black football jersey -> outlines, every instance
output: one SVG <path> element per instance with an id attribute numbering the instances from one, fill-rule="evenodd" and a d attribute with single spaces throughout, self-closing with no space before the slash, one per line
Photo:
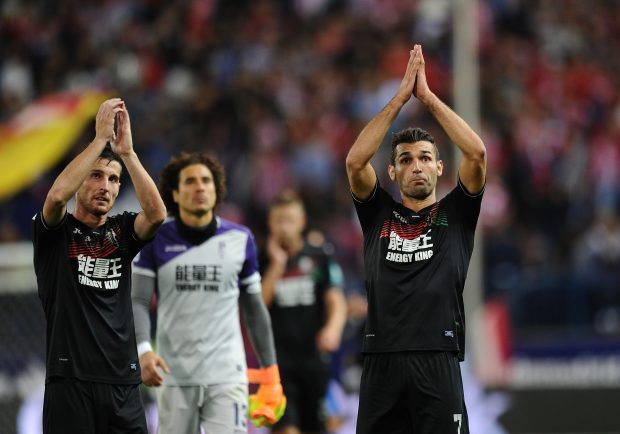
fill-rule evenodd
<path id="1" fill-rule="evenodd" d="M 368 353 L 425 350 L 458 352 L 460 360 L 464 359 L 465 323 L 462 293 L 474 242 L 474 233 L 481 206 L 482 192 L 476 195 L 469 194 L 460 182 L 457 186 L 441 200 L 417 212 L 405 207 L 377 184 L 370 198 L 365 201 L 354 200 L 355 206 L 364 235 L 365 281 L 368 299 L 368 314 L 362 351 Z"/>
<path id="2" fill-rule="evenodd" d="M 342 288 L 343 282 L 342 272 L 338 264 L 334 262 L 324 247 L 317 247 L 306 243 L 301 251 L 288 259 L 283 275 L 276 285 L 273 303 L 269 309 L 271 317 L 273 333 L 280 365 L 284 364 L 288 361 L 296 361 L 300 357 L 320 357 L 316 344 L 316 336 L 320 329 L 324 326 L 326 317 L 325 292 L 331 288 Z"/>
<path id="3" fill-rule="evenodd" d="M 130 289 L 131 275 L 131 261 L 144 244 L 135 234 L 134 223 L 137 214 L 127 212 L 108 218 L 105 224 L 93 230 L 67 213 L 59 226 L 48 228 L 39 212 L 33 219 L 34 266 L 37 278 L 38 292 L 47 319 L 46 377 L 73 377 L 81 380 L 117 384 L 138 384 L 141 380 L 136 346 Z"/>

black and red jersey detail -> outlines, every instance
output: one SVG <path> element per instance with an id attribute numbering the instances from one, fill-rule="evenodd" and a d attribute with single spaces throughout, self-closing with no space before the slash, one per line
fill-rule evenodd
<path id="1" fill-rule="evenodd" d="M 121 229 L 117 222 L 114 222 L 106 232 L 104 237 L 100 240 L 80 237 L 81 238 L 73 238 L 70 242 L 68 248 L 68 254 L 70 258 L 75 258 L 81 255 L 90 255 L 96 257 L 106 257 L 111 255 L 119 249 L 119 244 L 117 240 L 119 239 L 121 233 Z"/>
<path id="2" fill-rule="evenodd" d="M 131 261 L 144 245 L 134 232 L 135 213 L 128 212 L 107 218 L 105 224 L 93 230 L 68 214 L 57 227 L 48 228 L 39 212 L 33 219 L 34 266 L 37 277 L 38 291 L 47 321 L 46 375 L 48 379 L 54 377 L 71 377 L 89 381 L 117 384 L 138 384 L 141 380 L 136 347 L 130 289 L 131 275 Z"/>
<path id="3" fill-rule="evenodd" d="M 392 232 L 394 232 L 401 237 L 407 239 L 413 239 L 417 238 L 426 230 L 430 227 L 436 225 L 447 226 L 447 217 L 444 212 L 440 212 L 439 203 L 435 203 L 428 211 L 427 218 L 423 219 L 418 219 L 413 223 L 406 223 L 401 220 L 386 219 L 382 227 L 380 234 L 380 238 L 389 237 Z"/>
<path id="4" fill-rule="evenodd" d="M 366 353 L 425 350 L 458 352 L 460 358 L 464 358 L 465 323 L 462 292 L 473 247 L 475 229 L 480 210 L 482 194 L 472 195 L 460 184 L 439 201 L 417 212 L 409 209 L 397 202 L 378 185 L 368 201 L 353 200 L 364 234 L 365 281 L 369 304 L 363 348 Z"/>

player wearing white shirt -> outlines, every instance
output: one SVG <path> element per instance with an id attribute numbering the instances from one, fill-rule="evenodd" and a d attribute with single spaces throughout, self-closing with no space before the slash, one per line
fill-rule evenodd
<path id="1" fill-rule="evenodd" d="M 162 173 L 160 191 L 173 216 L 162 225 L 159 235 L 144 248 L 134 262 L 132 295 L 139 355 L 143 381 L 149 386 L 161 386 L 158 393 L 159 433 L 196 434 L 202 426 L 206 433 L 247 433 L 248 381 L 245 353 L 239 318 L 239 305 L 261 366 L 272 372 L 278 373 L 269 315 L 262 300 L 255 242 L 249 229 L 216 216 L 213 211 L 225 193 L 223 168 L 208 154 L 183 154 L 171 161 Z M 157 293 L 157 354 L 151 349 L 149 308 L 153 293 Z M 282 399 L 280 386 L 280 395 L 275 398 L 279 403 Z M 273 419 L 274 414 L 266 414 L 267 419 Z"/>

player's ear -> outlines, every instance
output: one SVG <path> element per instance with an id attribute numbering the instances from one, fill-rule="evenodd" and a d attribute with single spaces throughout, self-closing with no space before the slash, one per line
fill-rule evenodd
<path id="1" fill-rule="evenodd" d="M 394 165 L 390 164 L 389 166 L 388 164 L 388 174 L 391 180 L 394 181 L 395 181 L 395 169 Z"/>
<path id="2" fill-rule="evenodd" d="M 438 176 L 441 176 L 443 172 L 443 162 L 442 160 L 438 160 L 437 163 L 437 172 Z"/>

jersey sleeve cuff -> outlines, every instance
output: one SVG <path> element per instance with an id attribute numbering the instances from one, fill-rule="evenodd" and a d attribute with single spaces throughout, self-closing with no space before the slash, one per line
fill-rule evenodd
<path id="1" fill-rule="evenodd" d="M 142 341 L 144 342 L 140 342 L 137 346 L 138 357 L 140 357 L 145 353 L 151 351 L 153 351 L 153 349 L 150 342 L 146 341 Z"/>
<path id="2" fill-rule="evenodd" d="M 485 184 L 479 192 L 475 193 L 473 193 L 469 192 L 459 177 L 458 180 L 458 185 L 461 189 L 465 195 L 473 198 L 474 197 L 482 196 L 485 190 L 486 184 L 485 182 Z"/>
<path id="3" fill-rule="evenodd" d="M 372 200 L 374 197 L 377 191 L 379 186 L 379 183 L 378 178 L 368 198 L 364 199 L 359 198 L 354 194 L 352 190 L 350 190 L 351 195 L 354 201 L 360 203 L 366 203 Z"/>

